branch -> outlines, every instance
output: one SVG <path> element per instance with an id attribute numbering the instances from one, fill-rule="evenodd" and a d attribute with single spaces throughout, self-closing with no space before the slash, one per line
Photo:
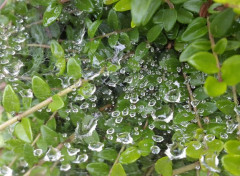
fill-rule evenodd
<path id="1" fill-rule="evenodd" d="M 26 28 L 29 28 L 34 25 L 40 24 L 44 21 L 43 20 L 39 20 L 39 21 L 34 22 L 30 24 L 26 25 Z"/>
<path id="2" fill-rule="evenodd" d="M 132 28 L 127 28 L 125 29 L 114 31 L 110 33 L 109 33 L 99 36 L 92 38 L 89 40 L 92 41 L 98 39 L 100 39 L 111 36 L 112 35 L 117 34 L 123 32 L 127 32 L 132 30 Z"/>
<path id="3" fill-rule="evenodd" d="M 2 10 L 5 6 L 6 5 L 8 0 L 4 0 L 4 1 L 0 6 L 0 10 Z"/>
<path id="4" fill-rule="evenodd" d="M 37 47 L 46 48 L 50 49 L 51 47 L 48 45 L 41 44 L 37 44 L 33 43 L 34 44 L 27 44 L 28 47 Z"/>
<path id="5" fill-rule="evenodd" d="M 46 106 L 52 102 L 52 97 L 49 97 L 49 98 L 45 100 L 31 108 L 24 112 L 12 118 L 0 125 L 0 131 L 4 130 L 7 127 L 18 121 L 19 121 L 23 118 L 28 116 L 29 115 Z M 87 81 L 92 80 L 96 77 L 103 73 L 103 72 L 105 68 L 102 68 L 98 74 L 94 75 L 87 80 L 83 79 L 78 80 L 76 83 L 69 87 L 65 89 L 58 93 L 56 95 L 63 96 L 75 90 L 75 89 L 80 87 L 84 82 L 89 82 Z"/>
<path id="6" fill-rule="evenodd" d="M 125 145 L 123 145 L 120 150 L 116 159 L 109 172 L 108 176 L 111 176 L 112 170 L 115 164 L 116 165 L 118 162 L 121 154 L 125 149 Z"/>
<path id="7" fill-rule="evenodd" d="M 174 7 L 173 3 L 169 0 L 165 0 L 165 1 L 168 5 L 170 9 L 174 9 Z"/>
<path id="8" fill-rule="evenodd" d="M 173 170 L 173 176 L 176 175 L 180 175 L 178 174 L 185 173 L 186 172 L 194 169 L 198 166 L 200 166 L 199 162 L 195 162 L 195 163 L 188 165 L 185 166 L 177 169 Z"/>
<path id="9" fill-rule="evenodd" d="M 207 25 L 208 29 L 209 37 L 211 43 L 211 47 L 214 58 L 215 57 L 218 69 L 219 69 L 218 76 L 218 77 L 219 82 L 223 82 L 222 81 L 221 70 L 220 72 L 221 68 L 220 63 L 218 58 L 218 54 L 217 56 L 216 52 L 214 52 L 215 43 L 214 38 L 210 30 L 210 24 L 209 17 L 207 17 Z"/>
<path id="10" fill-rule="evenodd" d="M 186 73 L 183 73 L 183 76 L 186 82 L 187 89 L 189 94 L 190 100 L 192 103 L 194 100 L 193 95 L 190 85 L 187 80 L 187 76 Z M 199 116 L 197 108 L 194 106 L 192 106 L 195 113 L 195 117 L 197 121 L 199 128 L 202 128 L 202 125 L 200 120 L 200 116 Z"/>
<path id="11" fill-rule="evenodd" d="M 239 103 L 237 97 L 236 86 L 233 86 L 232 89 L 234 102 L 237 107 Z M 236 112 L 236 116 L 238 124 L 238 134 L 239 132 L 238 136 L 240 137 L 240 117 L 238 112 Z"/>

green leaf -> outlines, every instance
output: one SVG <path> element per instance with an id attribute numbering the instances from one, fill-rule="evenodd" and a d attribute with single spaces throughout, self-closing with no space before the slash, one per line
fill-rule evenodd
<path id="1" fill-rule="evenodd" d="M 64 51 L 60 44 L 56 41 L 54 40 L 52 40 L 50 45 L 52 54 L 54 54 L 52 55 L 58 59 L 60 59 L 64 58 Z"/>
<path id="2" fill-rule="evenodd" d="M 24 160 L 30 165 L 28 166 L 33 166 L 36 162 L 37 164 L 38 159 L 33 153 L 34 149 L 30 144 L 26 143 L 24 146 Z"/>
<path id="3" fill-rule="evenodd" d="M 227 89 L 227 84 L 224 82 L 219 82 L 215 77 L 209 76 L 208 76 L 205 82 L 204 86 L 204 90 L 206 93 L 207 94 L 212 97 L 216 97 L 221 95 L 225 93 Z"/>
<path id="4" fill-rule="evenodd" d="M 131 8 L 132 19 L 133 23 L 137 26 L 143 25 L 143 26 L 147 24 L 160 5 L 161 3 L 161 1 L 151 0 L 145 1 L 147 0 L 131 0 L 131 4 L 132 10 Z"/>
<path id="5" fill-rule="evenodd" d="M 113 34 L 115 35 L 111 35 L 108 39 L 108 43 L 110 46 L 110 47 L 114 48 L 117 44 L 119 38 L 119 34 Z"/>
<path id="6" fill-rule="evenodd" d="M 92 1 L 93 0 L 76 0 L 75 3 L 76 6 L 79 10 L 91 13 L 92 12 L 94 11 L 94 5 Z"/>
<path id="7" fill-rule="evenodd" d="M 88 30 L 88 34 L 90 38 L 93 38 L 95 34 L 98 29 L 98 28 L 102 22 L 101 20 L 97 20 L 95 21 L 89 26 Z"/>
<path id="8" fill-rule="evenodd" d="M 190 12 L 182 8 L 179 8 L 177 12 L 177 21 L 180 23 L 184 24 L 188 24 L 192 22 L 193 18 L 193 14 Z"/>
<path id="9" fill-rule="evenodd" d="M 114 7 L 114 10 L 119 11 L 121 12 L 130 10 L 131 8 L 131 0 L 120 0 L 119 3 L 118 1 Z"/>
<path id="10" fill-rule="evenodd" d="M 208 74 L 213 74 L 218 72 L 219 70 L 217 66 L 216 60 L 212 53 L 204 52 L 198 52 L 188 59 L 189 64 L 190 64 L 196 68 L 198 70 Z"/>
<path id="11" fill-rule="evenodd" d="M 58 68 L 59 72 L 57 73 L 57 77 L 58 76 L 62 75 L 65 71 L 66 65 L 66 60 L 63 58 L 59 58 L 61 59 L 57 59 L 56 66 Z"/>
<path id="12" fill-rule="evenodd" d="M 17 137 L 18 138 L 25 142 L 30 143 L 32 142 L 33 138 L 32 130 L 30 120 L 27 118 L 23 118 L 20 123 L 17 124 L 14 129 L 14 133 Z"/>
<path id="13" fill-rule="evenodd" d="M 162 24 L 164 28 L 166 31 L 170 31 L 174 26 L 176 22 L 177 18 L 177 11 L 174 9 L 163 9 L 161 10 L 154 16 L 153 21 L 155 24 Z"/>
<path id="14" fill-rule="evenodd" d="M 194 113 L 193 115 L 192 112 L 188 112 L 185 110 L 184 110 L 180 112 L 176 112 L 178 113 L 174 116 L 173 123 L 176 124 L 181 124 L 183 122 L 187 122 L 193 120 L 195 117 Z"/>
<path id="15" fill-rule="evenodd" d="M 9 112 L 16 111 L 14 112 L 19 112 L 20 108 L 20 102 L 18 97 L 10 85 L 7 85 L 4 90 L 3 96 L 2 99 L 3 106 L 5 110 L 5 111 Z"/>
<path id="16" fill-rule="evenodd" d="M 108 14 L 108 19 L 107 19 L 109 27 L 110 27 L 115 30 L 119 29 L 119 22 L 118 17 L 116 11 L 115 11 L 112 9 L 111 9 Z"/>
<path id="17" fill-rule="evenodd" d="M 48 145 L 57 146 L 59 143 L 59 138 L 58 133 L 52 130 L 52 129 L 45 125 L 42 125 L 41 128 L 41 134 L 44 142 Z"/>
<path id="18" fill-rule="evenodd" d="M 82 70 L 80 65 L 74 58 L 70 58 L 67 63 L 67 72 L 68 76 L 75 78 L 73 79 L 78 79 L 82 77 Z"/>
<path id="19" fill-rule="evenodd" d="M 138 148 L 141 153 L 142 156 L 146 156 L 150 154 L 151 152 L 151 148 L 154 144 L 154 141 L 151 139 L 144 139 L 138 143 Z"/>
<path id="20" fill-rule="evenodd" d="M 203 153 L 204 149 L 202 143 L 198 141 L 192 141 L 186 144 L 187 148 L 186 151 L 186 155 L 190 157 L 195 159 L 199 159 L 200 157 Z"/>
<path id="21" fill-rule="evenodd" d="M 200 114 L 204 116 L 206 116 L 213 113 L 217 110 L 216 104 L 211 102 L 206 102 L 204 103 L 199 103 L 199 106 L 198 104 L 197 109 L 200 109 L 204 112 L 200 113 Z"/>
<path id="22" fill-rule="evenodd" d="M 35 168 L 34 166 L 32 170 L 31 171 L 30 176 L 44 176 L 42 175 L 46 176 L 50 176 L 49 169 L 47 167 L 37 166 Z"/>
<path id="23" fill-rule="evenodd" d="M 188 61 L 189 58 L 196 53 L 202 51 L 207 51 L 211 49 L 211 45 L 209 40 L 203 39 L 199 39 L 193 42 L 189 45 L 187 47 L 181 54 L 179 59 L 181 63 L 182 62 Z"/>
<path id="24" fill-rule="evenodd" d="M 41 100 L 46 99 L 51 96 L 51 91 L 49 86 L 44 80 L 37 76 L 34 76 L 32 79 L 32 89 L 34 94 L 37 98 Z"/>
<path id="25" fill-rule="evenodd" d="M 186 0 L 188 1 L 184 2 L 183 7 L 188 10 L 196 13 L 199 13 L 200 9 L 201 8 L 203 3 L 205 3 L 201 0 Z"/>
<path id="26" fill-rule="evenodd" d="M 135 53 L 135 59 L 138 61 L 143 58 L 143 57 L 147 55 L 149 48 L 147 47 L 147 43 L 145 42 L 141 42 L 137 47 Z"/>
<path id="27" fill-rule="evenodd" d="M 160 34 L 162 32 L 163 26 L 160 24 L 154 26 L 148 31 L 147 36 L 147 38 L 149 42 L 152 42 L 157 39 L 157 38 Z"/>
<path id="28" fill-rule="evenodd" d="M 105 163 L 100 162 L 98 163 L 89 163 L 86 167 L 87 171 L 89 172 L 91 176 L 107 176 L 109 171 L 109 166 Z"/>
<path id="29" fill-rule="evenodd" d="M 224 168 L 230 173 L 236 176 L 239 176 L 240 170 L 240 166 L 239 168 L 240 162 L 240 155 L 227 155 L 223 156 L 221 160 Z"/>
<path id="30" fill-rule="evenodd" d="M 116 65 L 109 62 L 107 64 L 107 71 L 111 72 L 115 72 L 121 68 L 120 65 Z"/>
<path id="31" fill-rule="evenodd" d="M 208 149 L 207 150 L 211 152 L 215 152 L 220 153 L 223 149 L 224 145 L 224 141 L 223 143 L 222 141 L 218 139 L 214 139 L 214 140 L 210 142 L 208 141 L 206 142 L 208 147 Z"/>
<path id="32" fill-rule="evenodd" d="M 79 87 L 78 94 L 80 94 L 82 96 L 86 99 L 87 99 L 93 95 L 96 89 L 95 85 L 91 84 L 92 83 L 85 82 L 85 84 L 84 82 L 80 88 Z"/>
<path id="33" fill-rule="evenodd" d="M 189 24 L 187 28 L 183 33 L 181 37 L 182 40 L 185 41 L 191 41 L 199 38 L 205 35 L 206 33 L 207 35 L 208 30 L 206 24 L 206 19 L 201 17 L 197 17 L 199 18 L 196 18 Z"/>
<path id="34" fill-rule="evenodd" d="M 240 155 L 240 141 L 236 140 L 231 140 L 227 141 L 224 145 L 224 148 L 228 154 L 239 155 Z"/>
<path id="35" fill-rule="evenodd" d="M 112 171 L 110 175 L 111 176 L 127 176 L 124 170 L 124 169 L 120 163 L 118 163 L 113 166 Z"/>
<path id="36" fill-rule="evenodd" d="M 240 74 L 239 70 L 240 66 L 240 55 L 234 55 L 223 62 L 221 70 L 222 72 L 222 77 L 225 82 L 229 85 L 235 85 L 240 82 Z"/>
<path id="37" fill-rule="evenodd" d="M 236 112 L 234 112 L 235 103 L 226 99 L 224 99 L 216 101 L 217 108 L 222 112 L 227 115 L 232 115 Z"/>
<path id="38" fill-rule="evenodd" d="M 49 109 L 53 112 L 58 110 L 62 108 L 63 106 L 64 108 L 64 103 L 62 99 L 59 95 L 55 94 L 57 95 L 52 96 L 52 101 L 48 106 Z"/>
<path id="39" fill-rule="evenodd" d="M 118 0 L 103 0 L 104 4 L 109 5 L 115 2 L 120 1 Z"/>
<path id="40" fill-rule="evenodd" d="M 61 13 L 62 9 L 62 4 L 55 2 L 53 3 L 52 3 L 48 6 L 43 15 L 43 25 L 46 27 L 50 25 L 57 20 L 57 19 Z"/>
<path id="41" fill-rule="evenodd" d="M 98 155 L 97 153 L 98 157 L 99 157 L 105 160 L 113 162 L 114 160 L 115 162 L 115 158 L 116 159 L 118 154 L 115 149 L 108 148 L 103 150 L 99 152 L 98 151 Z"/>
<path id="42" fill-rule="evenodd" d="M 172 161 L 166 156 L 164 157 L 163 157 L 157 160 L 157 162 L 155 164 L 155 169 L 157 173 L 162 175 L 163 176 L 172 176 L 173 172 L 172 167 Z"/>
<path id="43" fill-rule="evenodd" d="M 226 38 L 222 38 L 222 39 L 218 41 L 214 47 L 214 52 L 216 52 L 218 54 L 223 54 L 226 49 L 227 45 L 228 42 Z"/>
<path id="44" fill-rule="evenodd" d="M 225 35 L 232 25 L 235 15 L 231 8 L 227 8 L 227 9 L 221 12 L 215 16 L 210 25 L 210 30 L 214 37 L 221 37 Z"/>
<path id="45" fill-rule="evenodd" d="M 134 162 L 140 158 L 141 156 L 141 152 L 135 147 L 130 147 L 126 149 L 121 155 L 119 159 L 119 162 L 123 164 L 129 164 Z"/>

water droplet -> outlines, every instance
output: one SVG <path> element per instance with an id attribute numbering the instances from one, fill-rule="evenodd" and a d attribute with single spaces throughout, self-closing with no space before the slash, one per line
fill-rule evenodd
<path id="1" fill-rule="evenodd" d="M 71 165 L 69 164 L 63 164 L 60 166 L 60 170 L 65 172 L 69 170 L 70 168 L 71 170 Z"/>
<path id="2" fill-rule="evenodd" d="M 35 149 L 33 152 L 34 156 L 41 156 L 43 152 L 42 149 Z"/>
<path id="3" fill-rule="evenodd" d="M 89 144 L 88 147 L 90 150 L 99 152 L 102 151 L 102 150 L 104 146 L 104 144 L 100 142 L 93 142 Z"/>
<path id="4" fill-rule="evenodd" d="M 73 148 L 68 148 L 67 151 L 69 155 L 70 156 L 74 156 L 81 151 L 79 150 L 81 149 Z"/>
<path id="5" fill-rule="evenodd" d="M 116 142 L 119 142 L 123 144 L 131 144 L 133 142 L 133 138 L 131 136 L 129 132 L 124 132 L 122 133 L 118 133 L 117 136 Z"/>
<path id="6" fill-rule="evenodd" d="M 2 166 L 0 169 L 0 175 L 7 176 L 12 176 L 12 171 L 13 173 L 12 169 L 6 166 Z"/>
<path id="7" fill-rule="evenodd" d="M 163 141 L 165 139 L 161 136 L 157 135 L 153 135 L 152 138 L 155 142 L 159 142 L 159 143 Z"/>
<path id="8" fill-rule="evenodd" d="M 154 145 L 154 146 L 151 147 L 151 152 L 154 154 L 158 154 L 160 152 L 160 148 L 159 147 Z"/>
<path id="9" fill-rule="evenodd" d="M 50 147 L 46 154 L 44 158 L 45 161 L 56 161 L 60 159 L 61 157 L 61 152 L 56 148 Z"/>
<path id="10" fill-rule="evenodd" d="M 77 164 L 85 162 L 88 160 L 88 155 L 86 154 L 81 154 L 83 155 L 78 155 L 77 158 L 72 162 Z"/>

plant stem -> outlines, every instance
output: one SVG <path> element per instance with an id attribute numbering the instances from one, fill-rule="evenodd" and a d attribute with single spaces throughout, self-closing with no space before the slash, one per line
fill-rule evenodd
<path id="1" fill-rule="evenodd" d="M 190 99 L 191 102 L 195 102 L 194 101 L 193 95 L 190 85 L 187 80 L 187 76 L 186 73 L 183 73 L 183 74 L 186 84 Z M 199 116 L 197 108 L 194 106 L 192 106 L 195 113 L 195 117 L 197 121 L 199 128 L 202 128 L 202 125 L 200 120 L 200 116 Z"/>
<path id="2" fill-rule="evenodd" d="M 4 1 L 0 6 L 0 10 L 4 8 L 7 3 L 8 0 L 4 0 Z"/>
<path id="3" fill-rule="evenodd" d="M 29 115 L 46 106 L 52 102 L 52 97 L 49 97 L 49 98 L 45 100 L 31 108 L 24 112 L 12 118 L 0 125 L 0 131 L 4 130 L 7 127 L 18 121 L 19 121 L 23 118 L 28 116 Z M 63 90 L 58 93 L 56 95 L 63 96 L 75 90 L 75 89 L 80 87 L 84 82 L 88 82 L 89 80 L 93 80 L 93 79 L 101 74 L 105 69 L 106 68 L 102 68 L 99 73 L 96 74 L 89 78 L 88 80 L 82 79 L 79 80 L 71 86 Z"/>
<path id="4" fill-rule="evenodd" d="M 112 170 L 115 164 L 117 164 L 119 160 L 121 154 L 125 149 L 125 145 L 123 145 L 120 150 L 116 159 L 109 172 L 108 176 L 111 176 Z"/>
<path id="5" fill-rule="evenodd" d="M 195 163 L 188 165 L 182 167 L 177 169 L 173 170 L 173 176 L 176 175 L 180 175 L 178 174 L 185 173 L 186 172 L 194 169 L 198 166 L 200 166 L 199 162 L 195 162 Z"/>
<path id="6" fill-rule="evenodd" d="M 233 97 L 235 105 L 238 106 L 239 102 L 238 103 L 237 95 L 236 86 L 232 86 Z M 236 116 L 238 124 L 238 135 L 240 138 L 240 117 L 238 113 L 239 112 L 236 112 Z"/>
<path id="7" fill-rule="evenodd" d="M 100 36 L 95 37 L 90 39 L 90 41 L 92 41 L 96 39 L 100 39 L 111 36 L 112 35 L 117 34 L 123 32 L 127 32 L 132 30 L 132 28 L 127 28 L 125 29 L 119 30 L 108 33 Z"/>
<path id="8" fill-rule="evenodd" d="M 44 21 L 43 20 L 39 20 L 39 21 L 34 22 L 30 24 L 26 25 L 26 28 L 29 28 L 34 25 L 40 24 Z"/>
<path id="9" fill-rule="evenodd" d="M 47 48 L 49 49 L 52 48 L 48 45 L 41 44 L 37 44 L 33 43 L 34 44 L 27 44 L 28 47 L 34 47 Z"/>
<path id="10" fill-rule="evenodd" d="M 59 144 L 56 148 L 59 150 L 60 150 L 64 147 L 64 143 L 71 142 L 75 139 L 75 134 L 74 133 L 70 136 L 68 137 L 70 138 L 68 138 L 63 142 Z M 42 159 L 43 160 L 41 160 L 31 168 L 23 175 L 25 176 L 29 176 L 31 172 L 35 167 L 40 166 L 46 162 L 46 161 Z"/>
<path id="11" fill-rule="evenodd" d="M 220 83 L 222 81 L 221 70 L 220 62 L 219 61 L 218 56 L 214 50 L 215 44 L 214 38 L 210 30 L 210 24 L 209 17 L 207 17 L 207 25 L 208 29 L 209 37 L 211 43 L 211 47 L 214 58 L 215 56 L 217 66 L 219 70 L 218 75 L 218 79 Z"/>
<path id="12" fill-rule="evenodd" d="M 174 7 L 173 3 L 169 0 L 165 0 L 165 1 L 168 5 L 170 9 L 174 9 Z"/>

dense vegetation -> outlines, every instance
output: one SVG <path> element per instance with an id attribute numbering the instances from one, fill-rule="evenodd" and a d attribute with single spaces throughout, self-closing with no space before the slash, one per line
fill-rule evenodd
<path id="1" fill-rule="evenodd" d="M 122 176 L 156 175 L 167 176 L 177 175 L 184 176 L 240 176 L 240 107 L 238 103 L 240 76 L 240 2 L 236 0 L 216 0 L 215 2 L 203 0 L 30 0 L 0 0 L 0 94 L 1 100 L 0 113 L 0 175 L 50 176 L 61 175 Z"/>

